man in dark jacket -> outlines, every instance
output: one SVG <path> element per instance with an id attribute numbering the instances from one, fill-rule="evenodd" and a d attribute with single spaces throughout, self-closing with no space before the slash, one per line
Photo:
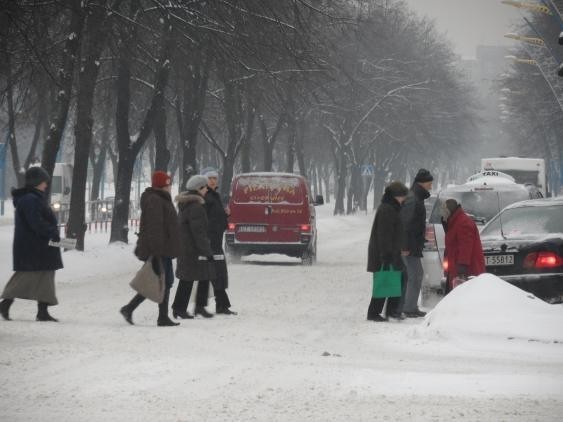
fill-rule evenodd
<path id="1" fill-rule="evenodd" d="M 433 177 L 429 171 L 425 169 L 419 169 L 415 177 L 414 182 L 401 211 L 401 216 L 405 233 L 403 250 L 405 251 L 403 258 L 407 271 L 407 278 L 406 291 L 402 303 L 402 310 L 406 316 L 412 318 L 425 316 L 426 313 L 418 309 L 418 300 L 424 275 L 422 265 L 422 253 L 425 242 L 426 218 L 426 212 L 424 201 L 430 197 L 430 191 L 432 188 Z"/>
<path id="2" fill-rule="evenodd" d="M 382 267 L 386 269 L 392 266 L 397 270 L 403 270 L 404 266 L 401 257 L 401 252 L 403 231 L 400 213 L 401 205 L 404 201 L 408 192 L 407 187 L 400 182 L 393 182 L 386 187 L 380 206 L 377 210 L 372 227 L 368 248 L 368 260 L 367 271 L 374 273 L 380 271 Z M 400 317 L 398 310 L 401 297 L 383 298 L 371 298 L 368 310 L 367 319 L 373 321 L 386 321 L 388 317 L 380 315 L 387 300 L 386 314 L 395 318 Z"/>
<path id="3" fill-rule="evenodd" d="M 208 234 L 213 254 L 218 255 L 224 255 L 223 244 L 223 236 L 228 224 L 228 210 L 223 205 L 218 189 L 218 171 L 210 170 L 204 174 L 208 179 L 208 189 L 205 198 L 205 204 L 208 220 Z M 231 304 L 226 290 L 228 287 L 228 273 L 226 261 L 223 259 L 214 261 L 216 274 L 216 278 L 213 282 L 217 314 L 236 315 L 237 313 L 230 310 Z"/>
<path id="4" fill-rule="evenodd" d="M 4 300 L 0 304 L 0 313 L 5 320 L 10 320 L 9 310 L 15 298 L 38 300 L 38 311 L 36 319 L 40 321 L 58 321 L 47 312 L 47 307 L 58 304 L 55 292 L 55 271 L 63 267 L 60 250 L 58 247 L 49 246 L 49 241 L 60 242 L 59 230 L 57 220 L 46 199 L 45 194 L 50 178 L 47 172 L 42 167 L 31 167 L 25 173 L 25 188 L 12 190 L 15 213 L 15 229 L 13 245 L 13 268 L 15 272 L 7 284 L 1 296 Z"/>
<path id="5" fill-rule="evenodd" d="M 163 171 L 155 171 L 152 176 L 152 185 L 144 191 L 141 197 L 141 214 L 140 227 L 135 254 L 138 258 L 146 261 L 150 256 L 157 271 L 163 268 L 165 279 L 165 288 L 163 301 L 159 305 L 159 310 L 157 326 L 175 326 L 180 324 L 171 321 L 168 315 L 168 305 L 170 290 L 173 284 L 174 278 L 172 259 L 178 256 L 180 252 L 180 242 L 177 215 L 171 196 L 171 177 Z M 120 312 L 128 323 L 133 324 L 132 313 L 146 298 L 137 293 L 128 304 L 121 308 Z"/>

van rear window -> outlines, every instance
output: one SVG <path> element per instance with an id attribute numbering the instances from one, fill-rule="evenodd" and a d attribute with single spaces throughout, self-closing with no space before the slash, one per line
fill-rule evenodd
<path id="1" fill-rule="evenodd" d="M 264 204 L 302 204 L 304 197 L 300 183 L 300 179 L 295 177 L 279 176 L 244 176 L 239 178 L 235 189 L 233 193 L 233 202 L 241 204 L 249 203 Z"/>

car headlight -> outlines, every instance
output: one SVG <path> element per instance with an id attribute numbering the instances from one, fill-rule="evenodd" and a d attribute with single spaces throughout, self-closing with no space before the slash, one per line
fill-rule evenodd
<path id="1" fill-rule="evenodd" d="M 61 208 L 61 204 L 58 202 L 57 202 L 52 205 L 52 206 L 54 210 L 59 210 Z"/>

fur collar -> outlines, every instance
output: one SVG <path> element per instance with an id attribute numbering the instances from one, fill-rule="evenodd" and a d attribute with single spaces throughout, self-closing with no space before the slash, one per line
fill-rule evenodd
<path id="1" fill-rule="evenodd" d="M 176 196 L 175 200 L 178 204 L 187 205 L 193 203 L 199 203 L 204 206 L 205 202 L 205 201 L 203 197 L 197 193 L 192 191 L 188 191 L 186 192 L 182 192 L 177 196 Z"/>

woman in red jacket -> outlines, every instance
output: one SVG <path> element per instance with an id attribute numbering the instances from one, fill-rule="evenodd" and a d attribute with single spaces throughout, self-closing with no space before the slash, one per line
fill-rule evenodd
<path id="1" fill-rule="evenodd" d="M 485 272 L 485 262 L 479 232 L 475 223 L 464 211 L 455 199 L 447 199 L 443 211 L 443 217 L 446 222 L 445 251 L 445 257 L 447 264 L 446 272 L 447 274 L 447 292 L 452 291 L 452 282 L 456 277 L 465 279 L 469 276 L 476 276 Z"/>

